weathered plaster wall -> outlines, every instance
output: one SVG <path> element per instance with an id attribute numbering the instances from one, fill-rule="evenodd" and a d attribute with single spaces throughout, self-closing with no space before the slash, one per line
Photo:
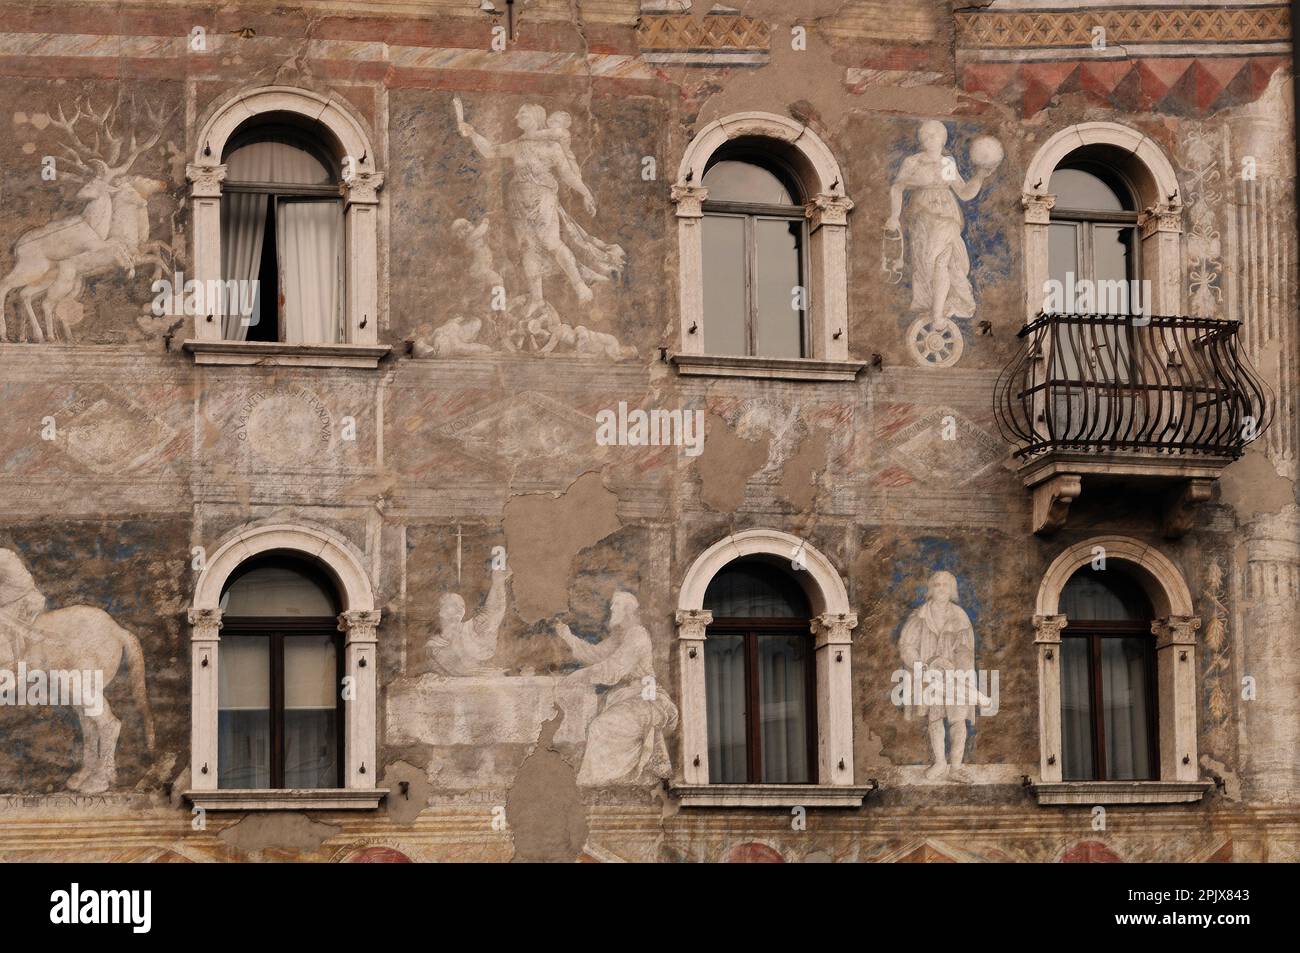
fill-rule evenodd
<path id="1" fill-rule="evenodd" d="M 623 0 L 517 3 L 514 39 L 494 53 L 490 18 L 468 3 L 308 3 L 293 7 L 0 2 L 0 269 L 8 273 L 31 230 L 86 214 L 57 123 L 77 108 L 119 107 L 106 132 L 151 142 L 134 163 L 158 259 L 91 271 L 53 307 L 73 339 L 35 343 L 15 281 L 0 349 L 0 547 L 16 554 L 52 607 L 97 606 L 141 642 L 157 742 L 149 753 L 124 669 L 106 692 L 123 723 L 111 789 L 88 796 L 69 789 L 82 738 L 71 711 L 0 708 L 0 857 L 153 859 L 884 860 L 1294 860 L 1299 849 L 1300 539 L 1296 518 L 1296 236 L 1288 32 L 1272 5 L 1246 24 L 1178 28 L 1155 12 L 1123 16 L 1111 55 L 1090 53 L 1088 23 L 1070 6 L 1038 13 L 1040 32 L 992 29 L 1000 10 L 898 0 L 748 2 L 734 15 Z M 1278 400 L 1274 427 L 1227 474 L 1182 541 L 1162 540 L 1153 493 L 1084 494 L 1055 538 L 1031 535 L 1030 502 L 992 418 L 993 385 L 1024 324 L 1022 175 L 1036 150 L 1061 127 L 1098 118 L 1123 122 L 1151 137 L 1176 164 L 1183 193 L 1186 311 L 1243 321 L 1245 346 Z M 586 683 L 556 624 L 593 643 L 607 638 L 615 592 L 636 596 L 658 693 L 680 706 L 673 618 L 683 574 L 700 553 L 730 533 L 756 526 L 790 532 L 825 553 L 845 582 L 853 610 L 854 781 L 882 785 L 860 811 L 811 811 L 804 831 L 783 811 L 680 809 L 651 770 L 613 783 L 583 784 L 592 722 L 609 690 Z M 195 366 L 179 344 L 195 335 L 192 318 L 149 314 L 155 263 L 184 271 L 192 252 L 185 166 L 206 115 L 231 92 L 274 82 L 337 96 L 368 130 L 382 172 L 379 341 L 394 349 L 378 370 Z M 241 527 L 277 521 L 326 528 L 361 553 L 380 608 L 379 782 L 394 791 L 378 814 L 209 815 L 199 828 L 178 792 L 189 786 L 189 626 L 197 546 L 209 554 Z M 805 121 L 836 155 L 855 206 L 848 221 L 849 356 L 868 365 L 852 383 L 682 377 L 664 358 L 679 349 L 677 223 L 668 192 L 686 143 L 709 121 L 751 109 Z M 1199 618 L 1197 717 L 1202 776 L 1224 779 L 1202 805 L 1113 808 L 1101 832 L 1085 809 L 1040 808 L 1020 785 L 1039 761 L 1034 599 L 1045 568 L 1069 545 L 1107 532 L 1136 537 L 1168 555 L 1189 583 Z M 963 349 L 949 367 L 921 367 L 911 348 L 914 265 L 884 233 L 892 182 L 926 119 L 942 122 L 959 173 L 970 177 L 972 143 L 992 136 L 1006 155 L 962 209 L 974 314 L 955 318 Z M 936 570 L 950 571 L 975 633 L 977 666 L 1000 672 L 1001 709 L 975 720 L 966 745 L 971 783 L 928 783 L 926 730 L 888 700 L 901 628 Z M 572 157 L 595 208 L 562 186 L 561 202 L 609 280 L 543 278 L 544 301 L 559 326 L 527 327 L 527 283 L 507 161 L 485 158 L 458 130 L 454 103 L 489 142 L 513 140 L 521 106 L 568 113 Z M 488 595 L 497 546 L 511 569 L 496 653 L 481 674 L 440 675 L 434 655 L 442 595 L 458 594 L 473 614 Z M 702 412 L 705 449 L 597 444 L 597 415 L 620 405 Z M 675 718 L 665 732 L 674 777 L 681 769 Z M 492 308 L 493 272 L 509 292 L 504 311 Z M 1258 159 L 1259 179 L 1239 180 L 1244 157 Z M 193 26 L 204 26 L 207 50 L 187 48 Z M 1260 682 L 1257 701 L 1240 697 L 1245 675 Z M 43 156 L 56 155 L 57 178 L 41 178 Z"/>

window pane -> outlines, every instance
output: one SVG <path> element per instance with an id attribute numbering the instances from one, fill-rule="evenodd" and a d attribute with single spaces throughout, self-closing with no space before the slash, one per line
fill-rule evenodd
<path id="1" fill-rule="evenodd" d="M 1073 623 L 1080 624 L 1086 621 L 1120 621 L 1145 622 L 1153 616 L 1149 600 L 1139 585 L 1128 575 L 1121 570 L 1093 570 L 1089 565 L 1074 573 L 1062 590 L 1058 611 Z"/>
<path id="2" fill-rule="evenodd" d="M 803 356 L 802 335 L 803 312 L 796 309 L 795 288 L 803 286 L 802 265 L 803 222 L 783 219 L 756 219 L 754 223 L 757 252 L 757 269 L 755 284 L 755 353 L 762 356 L 798 358 Z M 799 297 L 806 302 L 806 289 Z"/>
<path id="3" fill-rule="evenodd" d="M 1147 706 L 1147 638 L 1101 638 L 1101 670 L 1107 780 L 1151 780 Z"/>
<path id="4" fill-rule="evenodd" d="M 271 748 L 270 642 L 267 636 L 223 635 L 219 644 L 218 667 L 218 782 L 220 788 L 267 788 L 271 786 L 270 764 Z"/>
<path id="5" fill-rule="evenodd" d="M 1098 282 L 1109 281 L 1126 283 L 1134 274 L 1132 266 L 1134 244 L 1136 229 L 1131 226 L 1115 226 L 1098 224 L 1093 226 L 1094 259 L 1093 264 L 1094 277 Z M 1104 286 L 1098 286 L 1098 311 L 1102 313 L 1129 313 L 1127 307 L 1120 309 L 1121 304 L 1128 305 L 1126 296 L 1121 301 L 1107 300 Z"/>
<path id="6" fill-rule="evenodd" d="M 1078 243 L 1077 226 L 1072 224 L 1052 223 L 1049 227 L 1049 278 L 1061 283 L 1063 294 L 1068 293 L 1071 284 L 1066 275 L 1073 274 L 1077 280 L 1079 276 L 1078 261 Z M 1061 310 L 1065 313 L 1071 313 L 1075 310 L 1073 301 L 1065 301 Z"/>
<path id="7" fill-rule="evenodd" d="M 718 355 L 744 355 L 748 353 L 746 327 L 747 300 L 746 293 L 746 261 L 745 218 L 736 216 L 705 215 L 702 221 L 704 303 L 704 348 L 706 353 Z"/>
<path id="8" fill-rule="evenodd" d="M 226 159 L 228 182 L 248 182 L 299 185 L 327 185 L 333 183 L 333 175 L 320 160 L 304 149 L 281 138 L 269 136 L 264 139 L 249 143 L 231 152 Z"/>
<path id="9" fill-rule="evenodd" d="M 1055 207 L 1061 209 L 1104 211 L 1120 211 L 1131 210 L 1131 202 L 1126 203 L 1113 187 L 1097 175 L 1083 169 L 1059 168 L 1052 174 L 1049 184 L 1049 192 L 1056 197 Z"/>
<path id="10" fill-rule="evenodd" d="M 329 788 L 338 785 L 337 734 L 337 658 L 334 638 L 328 635 L 312 636 L 293 635 L 284 637 L 285 725 L 285 786 L 289 788 Z"/>
<path id="11" fill-rule="evenodd" d="M 805 783 L 810 782 L 807 739 L 809 724 L 807 686 L 809 655 L 809 638 L 791 635 L 758 635 L 757 640 L 757 659 L 759 671 L 760 725 L 762 760 L 762 783 Z"/>
<path id="12" fill-rule="evenodd" d="M 245 340 L 249 338 L 249 329 L 261 325 L 260 274 L 268 213 L 268 195 L 259 193 L 225 192 L 221 198 L 221 232 L 223 281 L 227 282 L 224 301 L 223 337 L 229 340 Z"/>
<path id="13" fill-rule="evenodd" d="M 1090 780 L 1096 778 L 1092 749 L 1092 717 L 1089 666 L 1089 638 L 1063 637 L 1060 645 L 1061 667 L 1062 743 L 1062 775 L 1064 780 Z"/>
<path id="14" fill-rule="evenodd" d="M 773 173 L 753 163 L 725 159 L 712 165 L 704 175 L 702 184 L 708 191 L 707 201 L 742 202 L 752 204 L 771 204 L 792 205 L 796 204 L 787 189 Z"/>
<path id="15" fill-rule="evenodd" d="M 810 612 L 806 596 L 796 581 L 782 569 L 753 559 L 742 559 L 729 564 L 717 573 L 709 583 L 702 606 L 713 613 L 715 619 L 730 618 L 810 618 Z"/>
<path id="16" fill-rule="evenodd" d="M 744 663 L 744 637 L 739 635 L 709 632 L 705 641 L 705 661 L 708 737 L 709 777 L 712 783 L 743 783 L 747 781 L 746 734 L 746 705 Z"/>
<path id="17" fill-rule="evenodd" d="M 236 579 L 222 596 L 221 609 L 226 616 L 334 617 L 338 611 L 331 596 L 318 581 L 306 574 L 286 566 L 262 566 L 247 571 Z"/>

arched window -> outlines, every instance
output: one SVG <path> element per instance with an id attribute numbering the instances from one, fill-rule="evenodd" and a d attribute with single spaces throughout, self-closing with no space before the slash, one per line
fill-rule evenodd
<path id="1" fill-rule="evenodd" d="M 1049 232 L 1049 275 L 1064 287 L 1072 287 L 1081 279 L 1101 288 L 1100 282 L 1128 282 L 1140 279 L 1140 257 L 1138 253 L 1138 212 L 1136 191 L 1116 164 L 1107 161 L 1104 152 L 1080 150 L 1065 159 L 1052 174 L 1048 189 L 1055 197 Z M 1135 302 L 1130 299 L 1128 313 L 1132 313 Z"/>
<path id="2" fill-rule="evenodd" d="M 1155 642 L 1151 627 L 1154 616 L 1150 601 L 1140 586 L 1118 569 L 1094 571 L 1089 565 L 1076 571 L 1060 594 L 1060 612 L 1070 621 L 1061 634 L 1062 780 L 1154 780 L 1159 778 Z"/>
<path id="3" fill-rule="evenodd" d="M 342 99 L 286 85 L 236 90 L 212 104 L 200 126 L 186 174 L 191 184 L 193 278 L 205 296 L 205 307 L 194 318 L 194 337 L 183 345 L 199 363 L 374 367 L 390 348 L 378 343 L 380 238 L 378 197 L 385 176 L 378 169 L 378 154 L 357 115 Z"/>
<path id="4" fill-rule="evenodd" d="M 191 692 L 190 789 L 184 794 L 195 806 L 207 810 L 374 809 L 386 792 L 376 787 L 377 713 L 377 630 L 382 613 L 374 607 L 374 593 L 360 556 L 346 540 L 320 528 L 270 523 L 239 529 L 209 553 L 197 581 L 188 615 L 191 627 Z"/>
<path id="5" fill-rule="evenodd" d="M 340 192 L 341 176 L 334 159 L 322 145 L 318 132 L 289 124 L 284 117 L 262 117 L 230 138 L 223 159 L 227 169 L 221 200 L 222 276 L 228 295 L 238 289 L 241 307 L 226 306 L 222 332 L 226 340 L 321 344 L 343 342 L 343 206 Z"/>
<path id="6" fill-rule="evenodd" d="M 1157 144 L 1137 130 L 1112 122 L 1097 120 L 1060 129 L 1041 146 L 1027 167 L 1022 194 L 1025 228 L 1026 319 L 1031 322 L 1043 311 L 1079 311 L 1075 308 L 1045 306 L 1048 278 L 1068 285 L 1065 275 L 1071 271 L 1077 280 L 1126 282 L 1137 280 L 1151 293 L 1143 295 L 1140 309 L 1131 302 L 1123 309 L 1102 304 L 1083 309 L 1084 313 L 1138 313 L 1161 316 L 1180 314 L 1183 277 L 1181 253 L 1181 195 L 1173 166 Z"/>
<path id="7" fill-rule="evenodd" d="M 808 357 L 806 265 L 807 218 L 795 175 L 778 161 L 755 148 L 742 147 L 716 152 L 702 182 L 709 196 L 703 204 L 704 348 L 708 354 L 796 358 Z"/>
<path id="8" fill-rule="evenodd" d="M 687 146 L 671 191 L 678 221 L 680 339 L 672 359 L 680 374 L 851 381 L 865 364 L 848 359 L 847 220 L 853 206 L 842 173 L 830 149 L 811 128 L 788 117 L 746 111 L 708 123 Z"/>
<path id="9" fill-rule="evenodd" d="M 704 598 L 704 609 L 713 613 L 705 645 L 705 670 L 708 711 L 709 778 L 713 783 L 810 783 L 816 780 L 815 673 L 808 601 L 798 583 L 783 570 L 758 556 L 734 561 L 712 578 Z"/>
<path id="10" fill-rule="evenodd" d="M 343 709 L 340 686 L 343 674 L 343 644 L 337 621 L 339 606 L 332 582 L 314 565 L 295 557 L 268 555 L 245 562 L 228 582 L 220 600 L 223 622 L 218 664 L 218 787 L 226 789 L 326 789 L 343 787 Z"/>
<path id="11" fill-rule="evenodd" d="M 1197 749 L 1197 691 L 1196 633 L 1201 621 L 1194 615 L 1191 593 L 1177 565 L 1148 543 L 1123 536 L 1100 536 L 1075 543 L 1050 563 L 1039 587 L 1033 619 L 1038 660 L 1040 779 L 1032 788 L 1040 804 L 1177 803 L 1199 800 L 1213 784 L 1201 780 Z"/>

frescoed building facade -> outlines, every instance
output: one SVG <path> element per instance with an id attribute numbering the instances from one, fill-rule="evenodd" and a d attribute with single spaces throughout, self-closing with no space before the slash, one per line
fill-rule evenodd
<path id="1" fill-rule="evenodd" d="M 0 1 L 0 739 L 0 860 L 1288 861 L 1300 850 L 1300 518 L 1297 508 L 1297 297 L 1292 27 L 1286 4 L 844 0 L 714 6 L 689 0 L 392 0 L 230 4 Z"/>

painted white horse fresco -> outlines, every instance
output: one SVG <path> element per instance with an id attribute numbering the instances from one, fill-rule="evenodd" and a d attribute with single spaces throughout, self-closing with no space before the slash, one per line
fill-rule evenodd
<path id="1" fill-rule="evenodd" d="M 58 176 L 82 184 L 75 198 L 87 203 L 80 213 L 27 231 L 13 244 L 13 267 L 0 281 L 0 341 L 8 340 L 5 313 L 9 294 L 16 288 L 30 328 L 30 339 L 38 343 L 56 340 L 55 317 L 60 316 L 63 341 L 71 341 L 70 320 L 57 310 L 62 303 L 75 303 L 86 279 L 126 268 L 128 278 L 134 276 L 136 264 L 153 263 L 156 276 L 169 267 L 163 256 L 173 252 L 165 243 L 149 241 L 148 199 L 167 188 L 164 181 L 130 173 L 138 159 L 159 142 L 166 118 L 161 110 L 147 109 L 147 120 L 155 130 L 141 141 L 131 131 L 129 143 L 123 144 L 123 134 L 114 134 L 117 105 L 113 104 L 100 113 L 78 99 L 74 116 L 68 118 L 62 108 L 49 125 L 64 132 L 69 141 L 60 146 L 70 167 L 59 168 Z M 77 133 L 77 125 L 85 119 L 93 125 L 94 139 L 88 146 Z M 41 331 L 32 302 L 40 295 L 45 329 Z"/>
<path id="2" fill-rule="evenodd" d="M 23 637 L 21 641 L 0 640 L 0 669 L 16 670 L 19 662 L 25 662 L 28 671 L 102 671 L 105 689 L 118 673 L 124 659 L 129 667 L 131 694 L 143 721 L 147 750 L 152 754 L 155 748 L 155 730 L 146 688 L 143 651 L 137 637 L 117 624 L 107 612 L 96 607 L 80 605 L 43 612 L 30 625 L 5 612 L 2 628 L 11 632 L 16 629 Z M 108 791 L 115 782 L 117 741 L 122 726 L 105 699 L 100 700 L 98 715 L 82 707 L 76 708 L 82 733 L 82 766 L 66 783 L 70 790 L 91 795 Z"/>

